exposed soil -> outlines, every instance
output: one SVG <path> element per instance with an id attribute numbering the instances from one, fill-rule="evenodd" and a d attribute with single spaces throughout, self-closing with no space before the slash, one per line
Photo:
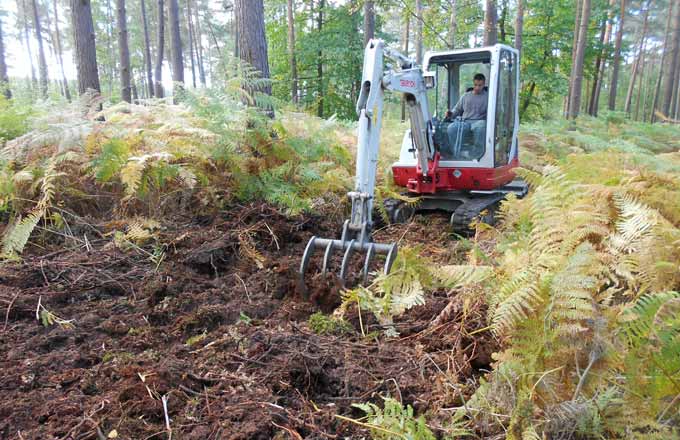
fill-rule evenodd
<path id="1" fill-rule="evenodd" d="M 310 295 L 302 295 L 298 287 L 297 267 L 310 236 L 333 237 L 341 224 L 340 219 L 321 216 L 290 219 L 265 205 L 255 204 L 212 216 L 177 222 L 163 229 L 157 242 L 166 244 L 164 260 L 158 265 L 148 257 L 154 250 L 153 243 L 124 251 L 112 245 L 110 237 L 74 247 L 72 242 L 45 249 L 31 248 L 22 262 L 0 266 L 0 439 L 93 439 L 116 438 L 132 439 L 169 438 L 168 425 L 174 439 L 355 438 L 368 435 L 362 427 L 336 418 L 336 414 L 356 418 L 363 415 L 350 404 L 369 401 L 380 402 L 380 396 L 390 395 L 426 414 L 433 429 L 444 427 L 451 412 L 441 409 L 460 405 L 462 395 L 468 395 L 480 370 L 488 367 L 494 342 L 482 332 L 472 337 L 467 334 L 484 326 L 482 303 L 464 306 L 455 292 L 434 292 L 424 306 L 416 307 L 395 321 L 401 338 L 362 337 L 356 309 L 347 318 L 356 331 L 338 337 L 313 334 L 308 325 L 309 315 L 320 310 L 329 313 L 340 303 L 340 283 L 332 277 L 310 274 Z M 386 228 L 375 235 L 382 241 L 402 238 L 411 244 L 421 243 L 435 260 L 449 261 L 454 254 L 444 222 L 417 223 Z M 38 304 L 58 318 L 71 321 L 44 325 L 35 317 Z M 375 320 L 364 312 L 361 322 L 367 334 L 381 330 Z M 352 269 L 362 268 L 358 256 Z M 318 269 L 318 256 L 311 271 Z"/>

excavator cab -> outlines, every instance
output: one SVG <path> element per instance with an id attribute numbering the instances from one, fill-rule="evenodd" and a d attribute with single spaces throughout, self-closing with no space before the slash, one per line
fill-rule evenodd
<path id="1" fill-rule="evenodd" d="M 434 74 L 436 86 L 427 94 L 433 110 L 432 118 L 434 130 L 434 141 L 443 161 L 481 161 L 485 155 L 487 147 L 487 138 L 493 138 L 494 166 L 507 164 L 518 125 L 516 96 L 518 88 L 518 54 L 513 48 L 499 45 L 489 48 L 430 53 L 426 56 L 425 67 L 426 72 Z M 483 75 L 485 83 L 481 96 L 485 96 L 487 111 L 483 118 L 477 115 L 466 119 L 463 114 L 451 118 L 450 113 L 465 93 L 473 93 L 473 78 L 477 75 Z"/>
<path id="2" fill-rule="evenodd" d="M 434 145 L 439 154 L 439 164 L 442 174 L 440 181 L 443 185 L 436 190 L 492 190 L 513 180 L 512 168 L 518 166 L 517 132 L 519 127 L 518 104 L 519 68 L 519 54 L 515 49 L 504 45 L 495 45 L 488 47 L 439 52 L 429 52 L 425 55 L 423 69 L 424 75 L 435 77 L 434 85 L 428 92 Z M 473 79 L 478 73 L 485 77 L 486 117 L 467 118 L 465 114 L 451 117 L 450 113 L 465 93 L 472 93 Z M 396 185 L 405 186 L 414 176 L 415 157 L 409 136 L 405 136 L 399 161 L 393 165 Z M 454 178 L 450 178 L 453 170 L 459 170 Z M 486 177 L 482 170 L 487 170 Z"/>

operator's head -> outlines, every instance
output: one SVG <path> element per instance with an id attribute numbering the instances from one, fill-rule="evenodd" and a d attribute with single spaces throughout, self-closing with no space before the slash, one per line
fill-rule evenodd
<path id="1" fill-rule="evenodd" d="M 475 94 L 479 94 L 483 91 L 485 84 L 485 76 L 480 73 L 476 73 L 473 79 L 473 93 Z"/>

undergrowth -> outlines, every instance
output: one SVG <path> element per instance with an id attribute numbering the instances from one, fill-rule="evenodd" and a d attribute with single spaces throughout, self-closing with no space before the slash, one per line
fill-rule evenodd
<path id="1" fill-rule="evenodd" d="M 175 215 L 215 212 L 232 203 L 263 200 L 277 206 L 287 215 L 296 215 L 324 203 L 328 197 L 334 201 L 349 188 L 351 160 L 348 150 L 346 128 L 332 122 L 292 113 L 280 113 L 275 121 L 241 103 L 239 94 L 232 88 L 185 95 L 183 104 L 172 105 L 160 100 L 134 105 L 122 103 L 107 107 L 101 112 L 91 111 L 95 97 L 55 109 L 29 122 L 35 129 L 8 142 L 0 153 L 0 210 L 10 222 L 4 232 L 2 258 L 17 258 L 31 238 L 40 240 L 71 233 L 52 219 L 55 213 L 77 219 L 93 215 L 106 219 L 124 219 L 141 216 L 161 221 Z M 104 205 L 93 203 L 94 197 L 109 201 Z M 36 233 L 40 222 L 42 234 Z"/>

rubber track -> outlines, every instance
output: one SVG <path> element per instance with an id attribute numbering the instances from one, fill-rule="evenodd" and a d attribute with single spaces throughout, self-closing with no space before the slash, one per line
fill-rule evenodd
<path id="1" fill-rule="evenodd" d="M 504 199 L 505 195 L 501 194 L 493 195 L 471 199 L 459 206 L 453 213 L 451 219 L 451 224 L 455 232 L 469 232 L 469 225 L 475 218 L 479 216 L 482 211 L 491 207 Z"/>

